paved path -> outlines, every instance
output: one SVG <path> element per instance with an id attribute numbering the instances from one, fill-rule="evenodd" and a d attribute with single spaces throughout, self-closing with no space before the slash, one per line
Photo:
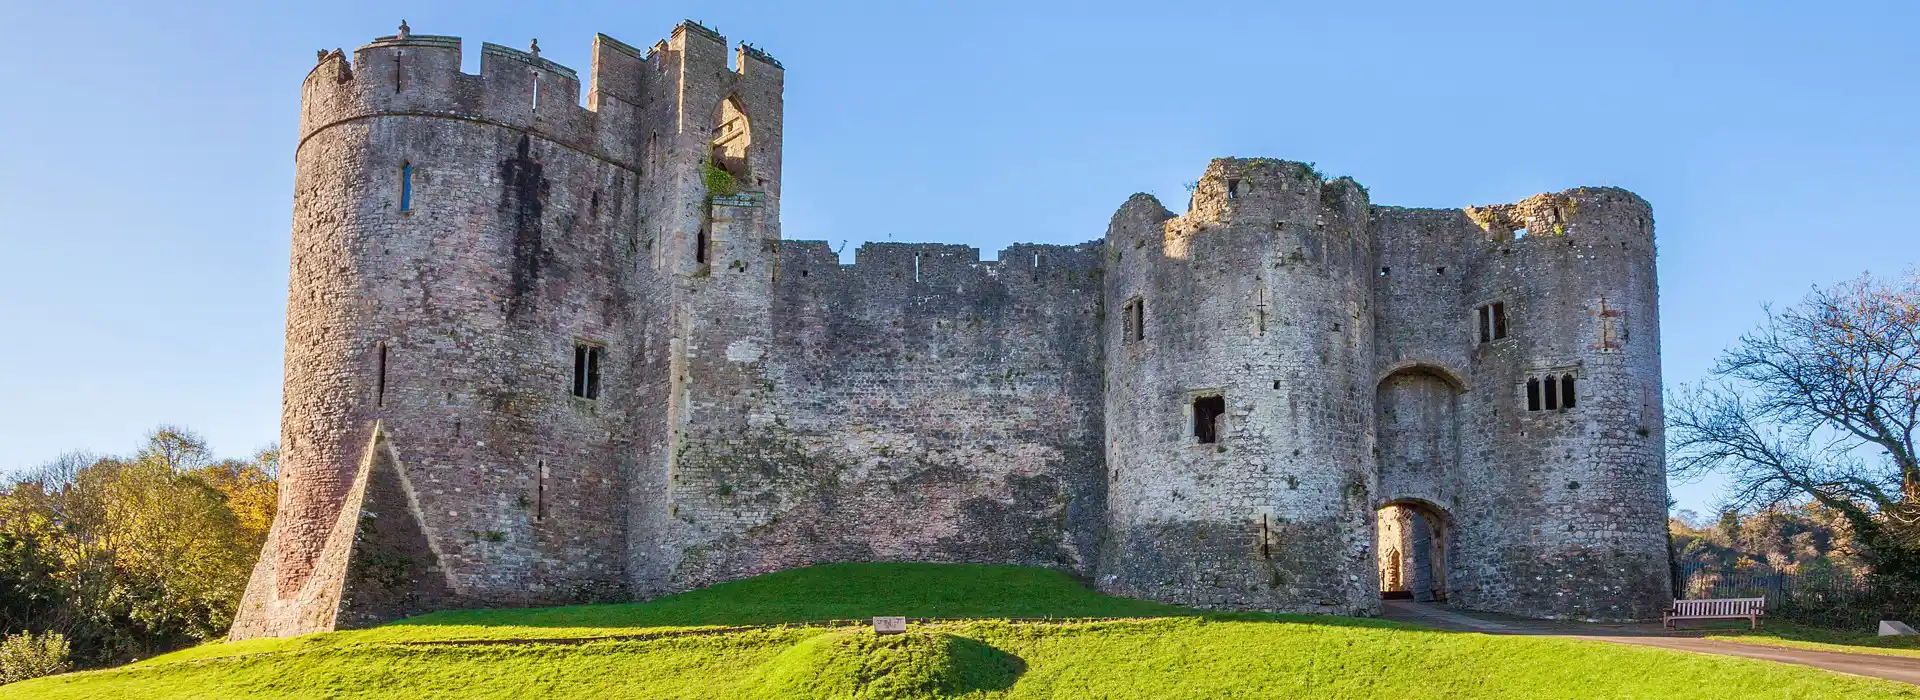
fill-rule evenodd
<path id="1" fill-rule="evenodd" d="M 1522 619 L 1476 612 L 1469 614 L 1441 605 L 1385 600 L 1385 618 L 1448 630 L 1503 634 L 1558 636 L 1655 647 L 1700 653 L 1742 657 L 1809 666 L 1839 672 L 1920 685 L 1920 657 L 1837 652 L 1722 641 L 1676 634 L 1653 623 L 1629 624 L 1579 623 Z"/>

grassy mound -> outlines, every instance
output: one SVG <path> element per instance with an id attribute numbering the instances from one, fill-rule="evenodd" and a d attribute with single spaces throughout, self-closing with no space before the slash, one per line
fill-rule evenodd
<path id="1" fill-rule="evenodd" d="M 117 669 L 64 675 L 0 687 L 0 698 L 394 698 L 902 698 L 1429 697 L 1504 698 L 1658 697 L 1663 698 L 1786 697 L 1920 698 L 1914 687 L 1765 662 L 1565 639 L 1454 633 L 1353 618 L 1269 615 L 1215 615 L 1096 594 L 1057 572 L 1013 567 L 868 564 L 824 566 L 769 575 L 641 604 L 437 613 L 372 629 L 198 647 Z M 876 615 L 977 619 L 913 625 L 909 635 L 876 638 L 862 626 L 821 622 Z M 1119 620 L 1016 621 L 1004 618 L 1127 617 Z"/>
<path id="2" fill-rule="evenodd" d="M 819 635 L 798 643 L 761 666 L 747 686 L 752 697 L 774 699 L 805 697 L 866 698 L 931 698 L 960 696 L 978 690 L 1003 690 L 1011 687 L 1025 665 L 1019 659 L 975 639 L 936 632 L 917 631 L 881 637 L 865 630 L 849 630 Z"/>

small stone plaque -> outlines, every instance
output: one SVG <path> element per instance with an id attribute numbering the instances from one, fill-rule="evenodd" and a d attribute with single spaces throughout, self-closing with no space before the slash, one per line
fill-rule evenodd
<path id="1" fill-rule="evenodd" d="M 876 634 L 883 635 L 904 633 L 906 629 L 906 618 L 898 616 L 888 617 L 877 616 L 872 618 L 872 624 Z"/>
<path id="2" fill-rule="evenodd" d="M 1917 634 L 1914 628 L 1903 622 L 1899 621 L 1880 621 L 1878 632 L 1879 636 L 1900 636 L 1913 635 Z"/>

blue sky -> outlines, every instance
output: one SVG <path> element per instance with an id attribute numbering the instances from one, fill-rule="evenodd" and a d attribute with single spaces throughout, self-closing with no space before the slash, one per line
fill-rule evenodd
<path id="1" fill-rule="evenodd" d="M 0 1 L 0 262 L 0 470 L 30 467 L 71 449 L 128 453 L 154 425 L 173 422 L 202 432 L 220 453 L 240 456 L 277 438 L 292 166 L 299 87 L 319 48 L 355 47 L 407 20 L 416 32 L 465 36 L 472 71 L 480 40 L 519 46 L 538 36 L 545 56 L 584 71 L 595 31 L 646 47 L 689 16 L 768 50 L 787 66 L 784 226 L 789 239 L 962 241 L 991 253 L 1014 241 L 1070 243 L 1099 238 L 1112 211 L 1133 191 L 1151 191 L 1176 207 L 1209 158 L 1236 154 L 1313 161 L 1326 173 L 1355 175 L 1378 203 L 1434 207 L 1503 202 L 1578 185 L 1627 186 L 1654 204 L 1660 250 L 1666 378 L 1670 385 L 1699 378 L 1715 354 L 1758 320 L 1763 302 L 1792 302 L 1814 284 L 1904 269 L 1916 261 L 1912 206 L 1920 183 L 1917 11 L 1912 3 L 1705 2 L 1525 3 L 916 3 L 531 3 L 521 2 L 133 3 Z M 1678 485 L 1681 507 L 1707 509 L 1714 484 Z"/>

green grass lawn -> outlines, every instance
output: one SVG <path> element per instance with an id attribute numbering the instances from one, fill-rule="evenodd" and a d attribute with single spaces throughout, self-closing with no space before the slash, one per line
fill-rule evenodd
<path id="1" fill-rule="evenodd" d="M 1738 627 L 1717 625 L 1710 628 L 1708 638 L 1733 642 L 1859 653 L 1920 657 L 1920 636 L 1878 636 L 1876 631 L 1846 631 L 1807 626 L 1777 620 L 1764 622 L 1761 630 L 1751 631 L 1746 621 L 1739 621 Z"/>
<path id="2" fill-rule="evenodd" d="M 1355 618 L 1269 615 L 1214 615 L 1094 593 L 1060 573 L 1030 568 L 951 565 L 849 564 L 783 572 L 639 604 L 436 613 L 366 630 L 198 647 L 115 669 L 64 675 L 0 687 L 0 699 L 19 698 L 456 698 L 1236 698 L 1728 698 L 1920 698 L 1920 689 L 1788 665 L 1555 638 L 1450 633 Z M 821 621 L 887 615 L 968 619 L 916 625 L 908 635 L 876 637 L 863 627 Z M 1079 618 L 1018 621 L 1005 618 Z"/>

